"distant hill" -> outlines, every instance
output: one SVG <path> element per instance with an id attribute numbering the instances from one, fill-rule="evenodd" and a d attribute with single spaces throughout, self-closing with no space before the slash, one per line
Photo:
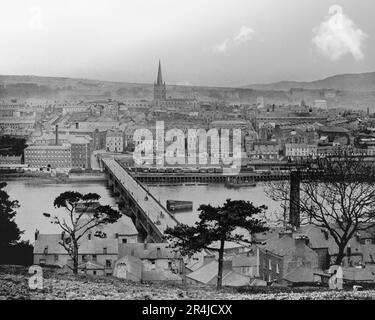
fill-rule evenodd
<path id="1" fill-rule="evenodd" d="M 167 85 L 167 97 L 182 98 L 196 98 L 200 101 L 224 101 L 231 103 L 256 104 L 258 96 L 262 96 L 268 105 L 277 104 L 299 104 L 303 100 L 309 105 L 314 105 L 315 100 L 326 99 L 329 108 L 352 108 L 365 110 L 369 107 L 371 111 L 375 112 L 375 72 L 371 73 L 339 75 L 312 82 L 297 82 L 283 81 L 278 83 L 253 85 L 242 87 L 220 87 L 198 86 Z M 0 75 L 0 100 L 19 99 L 31 99 L 47 101 L 61 100 L 86 101 L 109 99 L 119 100 L 132 99 L 153 99 L 153 83 L 128 83 L 57 77 L 27 76 Z M 323 89 L 334 89 L 332 93 L 327 93 Z"/>
<path id="2" fill-rule="evenodd" d="M 273 90 L 288 91 L 293 88 L 302 88 L 308 90 L 331 89 L 339 90 L 344 91 L 349 91 L 366 92 L 375 91 L 375 72 L 369 72 L 371 73 L 348 74 L 344 74 L 332 76 L 324 79 L 310 82 L 284 81 L 277 82 L 268 84 L 256 84 L 244 86 L 246 88 L 250 88 L 258 90 Z"/>

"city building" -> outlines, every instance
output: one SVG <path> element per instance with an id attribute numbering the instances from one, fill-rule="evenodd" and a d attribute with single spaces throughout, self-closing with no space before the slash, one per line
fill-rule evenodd
<path id="1" fill-rule="evenodd" d="M 294 144 L 285 144 L 285 150 L 284 155 L 287 157 L 303 157 L 316 156 L 318 152 L 318 146 L 316 145 L 302 144 L 296 144 L 292 143 Z"/>
<path id="2" fill-rule="evenodd" d="M 21 155 L 19 156 L 1 155 L 0 156 L 0 165 L 11 164 L 21 164 L 22 160 L 22 156 Z"/>
<path id="3" fill-rule="evenodd" d="M 279 157 L 279 144 L 275 141 L 254 141 L 252 145 L 252 149 L 246 151 L 247 156 L 251 159 L 277 160 Z"/>
<path id="4" fill-rule="evenodd" d="M 24 153 L 25 163 L 31 167 L 36 168 L 61 168 L 68 169 L 72 168 L 71 149 L 71 145 L 68 143 L 64 143 L 61 145 L 32 145 L 25 148 Z"/>
<path id="5" fill-rule="evenodd" d="M 106 150 L 110 152 L 118 152 L 120 153 L 124 151 L 124 135 L 122 131 L 116 130 L 108 130 L 106 134 Z"/>

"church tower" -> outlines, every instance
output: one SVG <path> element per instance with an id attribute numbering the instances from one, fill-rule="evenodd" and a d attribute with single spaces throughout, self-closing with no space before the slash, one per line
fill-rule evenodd
<path id="1" fill-rule="evenodd" d="M 166 86 L 164 81 L 163 83 L 161 68 L 161 64 L 159 59 L 158 74 L 156 83 L 154 83 L 154 100 L 157 105 L 160 105 L 160 102 L 166 100 Z"/>

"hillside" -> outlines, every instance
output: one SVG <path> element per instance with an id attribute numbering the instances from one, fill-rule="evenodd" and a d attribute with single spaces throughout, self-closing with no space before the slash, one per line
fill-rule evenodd
<path id="1" fill-rule="evenodd" d="M 256 104 L 258 96 L 263 96 L 266 104 L 299 104 L 303 99 L 308 105 L 313 105 L 315 100 L 326 99 L 330 108 L 353 108 L 365 110 L 369 107 L 371 111 L 375 111 L 375 72 L 361 75 L 340 75 L 313 82 L 282 82 L 265 85 L 254 85 L 248 88 L 167 85 L 167 96 L 177 98 L 195 97 L 200 101 L 213 101 L 222 100 L 228 103 L 237 103 Z M 72 100 L 76 101 L 112 99 L 118 100 L 131 99 L 153 99 L 153 84 L 111 82 L 107 81 L 51 77 L 29 76 L 13 76 L 0 76 L 0 100 L 15 98 L 21 100 L 27 99 L 47 101 L 60 100 Z M 335 88 L 333 95 L 327 96 L 323 89 Z M 303 88 L 298 90 L 289 90 L 292 88 Z"/>
<path id="2" fill-rule="evenodd" d="M 66 274 L 49 270 L 44 270 L 44 289 L 35 291 L 28 288 L 29 275 L 26 268 L 20 267 L 10 267 L 0 266 L 0 300 L 9 299 L 46 300 L 82 300 L 148 300 L 152 299 L 159 300 L 241 300 L 322 300 L 375 299 L 375 290 L 357 291 L 329 291 L 323 288 L 297 288 L 293 289 L 272 287 L 247 289 L 225 289 L 218 293 L 212 288 L 191 287 L 187 288 L 163 284 L 143 284 L 131 282 L 110 277 L 103 277 Z"/>
<path id="3" fill-rule="evenodd" d="M 245 86 L 246 88 L 250 88 L 258 90 L 275 90 L 288 91 L 293 88 L 302 88 L 306 90 L 310 90 L 331 89 L 345 91 L 351 91 L 364 92 L 375 91 L 375 72 L 369 72 L 371 73 L 349 74 L 344 74 L 332 76 L 324 79 L 310 82 L 284 81 L 277 82 L 268 84 L 257 84 Z"/>

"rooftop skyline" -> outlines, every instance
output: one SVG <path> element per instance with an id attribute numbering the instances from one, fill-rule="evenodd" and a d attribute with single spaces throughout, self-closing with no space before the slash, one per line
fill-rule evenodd
<path id="1" fill-rule="evenodd" d="M 55 76 L 129 82 L 152 83 L 156 78 L 155 67 L 160 58 L 163 65 L 164 80 L 168 84 L 223 86 L 238 86 L 256 83 L 265 83 L 283 80 L 310 81 L 337 74 L 375 71 L 375 47 L 371 40 L 375 24 L 370 14 L 375 8 L 375 3 L 370 0 L 328 2 L 324 0 L 304 2 L 296 0 L 256 0 L 252 1 L 198 0 L 187 1 L 159 0 L 148 1 L 60 0 L 3 0 L 0 6 L 0 35 L 3 43 L 0 64 L 0 74 Z"/>

